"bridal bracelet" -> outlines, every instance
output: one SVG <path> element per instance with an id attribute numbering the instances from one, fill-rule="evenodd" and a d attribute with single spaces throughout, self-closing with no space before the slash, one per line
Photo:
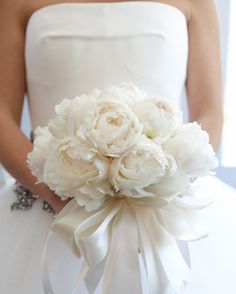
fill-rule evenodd
<path id="1" fill-rule="evenodd" d="M 14 191 L 16 195 L 17 200 L 11 204 L 11 210 L 19 209 L 22 210 L 28 210 L 32 208 L 34 202 L 38 199 L 39 199 L 39 196 L 34 194 L 20 183 L 17 180 L 15 183 L 15 187 Z M 56 215 L 55 211 L 53 208 L 47 201 L 43 200 L 43 204 L 42 209 L 46 211 L 46 212 L 53 213 L 55 217 Z M 31 132 L 31 142 L 33 142 L 33 132 Z"/>
<path id="2" fill-rule="evenodd" d="M 14 191 L 16 195 L 17 199 L 16 201 L 11 204 L 11 210 L 17 209 L 26 210 L 31 209 L 35 200 L 39 199 L 39 196 L 38 196 L 34 194 L 22 185 L 21 183 L 17 182 L 16 181 Z M 47 201 L 43 200 L 43 205 L 42 209 L 46 211 L 51 213 L 51 212 L 55 213 L 54 209 L 52 207 Z"/>

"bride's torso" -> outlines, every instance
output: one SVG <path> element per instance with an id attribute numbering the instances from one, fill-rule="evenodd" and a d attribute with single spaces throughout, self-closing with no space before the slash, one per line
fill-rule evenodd
<path id="1" fill-rule="evenodd" d="M 179 103 L 185 84 L 187 70 L 188 50 L 188 40 L 187 21 L 183 12 L 174 6 L 164 3 L 148 1 L 126 1 L 122 2 L 65 3 L 58 3 L 45 6 L 37 10 L 30 16 L 26 30 L 25 56 L 27 89 L 33 129 L 39 125 L 45 125 L 52 116 L 54 111 L 54 106 L 65 97 L 69 98 L 90 92 L 95 88 L 103 88 L 123 81 L 135 83 L 139 87 L 152 95 L 159 96 Z"/>

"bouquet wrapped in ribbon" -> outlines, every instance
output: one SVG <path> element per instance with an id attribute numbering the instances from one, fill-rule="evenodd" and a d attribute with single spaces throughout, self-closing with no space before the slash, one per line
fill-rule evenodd
<path id="1" fill-rule="evenodd" d="M 144 261 L 150 293 L 161 294 L 164 278 L 177 294 L 183 289 L 183 284 L 191 278 L 191 272 L 177 245 L 175 240 L 192 241 L 205 237 L 208 233 L 201 221 L 201 212 L 210 202 L 195 191 L 195 179 L 209 174 L 218 164 L 207 133 L 195 122 L 183 124 L 181 111 L 169 101 L 158 97 L 152 97 L 132 83 L 123 82 L 101 90 L 95 89 L 89 95 L 84 94 L 73 99 L 65 99 L 55 107 L 55 115 L 44 128 L 38 127 L 35 131 L 35 139 L 32 152 L 28 154 L 28 164 L 39 182 L 46 183 L 62 200 L 73 198 L 57 216 L 51 226 L 51 234 L 56 233 L 66 240 L 78 257 L 84 259 L 77 286 L 84 280 L 90 293 L 94 292 L 102 276 L 104 294 L 125 293 L 142 293 L 140 269 L 138 259 L 140 254 Z M 48 276 L 44 277 L 44 283 L 47 293 L 53 293 Z"/>

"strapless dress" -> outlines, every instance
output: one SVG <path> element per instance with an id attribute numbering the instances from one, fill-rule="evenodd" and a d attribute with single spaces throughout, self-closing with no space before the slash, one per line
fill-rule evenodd
<path id="1" fill-rule="evenodd" d="M 189 49 L 188 44 L 188 30 L 187 21 L 183 12 L 171 5 L 152 1 L 127 1 L 107 3 L 67 3 L 53 4 L 39 9 L 32 14 L 26 27 L 25 52 L 25 60 L 27 91 L 32 127 L 44 126 L 53 115 L 55 106 L 64 98 L 73 98 L 84 93 L 89 93 L 95 88 L 101 89 L 124 81 L 133 83 L 151 95 L 165 98 L 180 106 L 185 87 Z M 42 201 L 37 199 L 30 210 L 11 210 L 10 206 L 15 200 L 14 179 L 10 177 L 2 187 L 0 193 L 0 293 L 5 294 L 21 293 L 26 294 L 43 294 L 40 267 L 41 256 L 50 226 L 54 216 L 42 209 Z M 214 176 L 209 176 L 198 180 L 203 192 L 213 196 L 215 202 L 204 210 L 205 220 L 209 227 L 209 236 L 203 239 L 188 243 L 188 250 L 192 272 L 202 282 L 202 288 L 190 284 L 186 287 L 185 294 L 236 294 L 235 270 L 236 260 L 236 191 Z M 76 257 L 59 238 L 55 248 L 55 258 L 50 261 L 53 285 L 55 289 L 55 294 L 67 294 L 71 292 L 78 275 L 79 263 Z M 148 294 L 145 278 L 143 278 L 143 293 Z M 161 294 L 173 293 L 172 289 L 168 289 Z M 96 293 L 103 293 L 100 284 Z M 82 293 L 87 293 L 85 288 Z"/>

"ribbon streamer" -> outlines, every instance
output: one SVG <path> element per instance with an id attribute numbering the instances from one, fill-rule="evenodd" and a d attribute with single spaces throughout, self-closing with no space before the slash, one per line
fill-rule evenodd
<path id="1" fill-rule="evenodd" d="M 179 206 L 177 201 L 164 206 L 151 198 L 144 199 L 124 198 L 110 198 L 97 210 L 88 212 L 77 204 L 74 198 L 69 202 L 56 217 L 50 228 L 51 230 L 48 236 L 43 253 L 41 264 L 44 292 L 48 294 L 54 294 L 48 264 L 49 257 L 47 248 L 55 233 L 63 238 L 78 257 L 83 259 L 83 265 L 80 270 L 77 281 L 73 288 L 72 293 L 80 289 L 83 280 L 89 293 L 94 293 L 101 279 L 103 278 L 103 294 L 131 293 L 142 294 L 142 286 L 139 259 L 139 250 L 145 266 L 149 290 L 150 294 L 182 293 L 186 282 L 194 281 L 189 267 L 179 249 L 176 237 L 180 240 L 192 240 L 204 237 L 206 233 L 199 222 L 201 229 L 197 231 L 197 211 L 201 209 L 199 203 L 190 205 L 184 209 Z M 194 226 L 191 225 L 190 212 L 194 212 Z M 174 220 L 168 219 L 173 216 Z"/>

